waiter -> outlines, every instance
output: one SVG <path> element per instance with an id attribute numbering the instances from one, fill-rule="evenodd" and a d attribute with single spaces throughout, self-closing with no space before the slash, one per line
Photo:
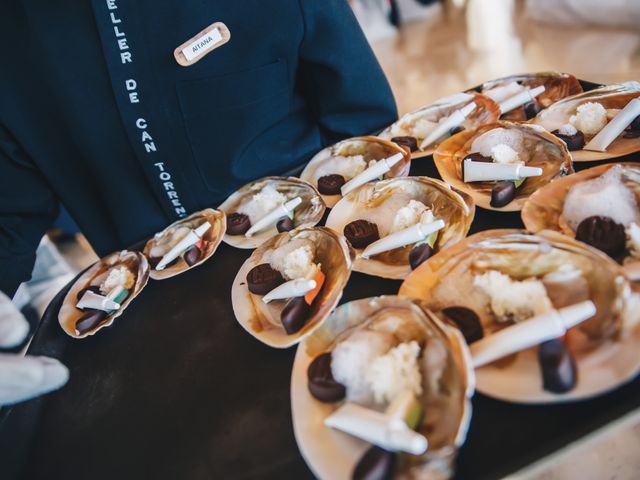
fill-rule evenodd
<path id="1" fill-rule="evenodd" d="M 5 0 L 0 18 L 0 36 L 3 46 L 3 66 L 0 78 L 0 289 L 9 295 L 31 274 L 36 246 L 57 215 L 60 202 L 65 206 L 100 257 L 145 238 L 179 218 L 199 209 L 218 205 L 231 192 L 254 178 L 290 173 L 325 146 L 346 137 L 370 133 L 392 123 L 398 115 L 390 88 L 346 0 L 177 0 L 162 2 L 147 0 L 104 0 L 49 2 L 42 0 Z"/>

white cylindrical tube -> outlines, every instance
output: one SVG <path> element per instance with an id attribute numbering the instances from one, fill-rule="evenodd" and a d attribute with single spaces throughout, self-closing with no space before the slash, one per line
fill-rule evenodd
<path id="1" fill-rule="evenodd" d="M 295 209 L 298 206 L 302 203 L 301 197 L 296 197 L 280 205 L 275 209 L 268 213 L 254 224 L 245 234 L 246 237 L 250 237 L 257 232 L 262 230 L 270 226 L 276 222 L 281 218 L 285 216 L 289 216 Z"/>
<path id="2" fill-rule="evenodd" d="M 284 299 L 303 296 L 307 293 L 315 288 L 317 284 L 315 280 L 302 278 L 291 280 L 280 285 L 264 295 L 262 299 L 264 303 L 268 303 L 273 300 Z"/>
<path id="3" fill-rule="evenodd" d="M 77 308 L 85 309 L 87 308 L 99 310 L 103 311 L 108 312 L 119 309 L 121 306 L 120 304 L 107 297 L 97 294 L 91 290 L 87 290 L 80 299 L 77 304 Z"/>
<path id="4" fill-rule="evenodd" d="M 506 328 L 473 343 L 469 346 L 472 357 L 474 368 L 478 368 L 503 357 L 528 348 L 549 340 L 560 337 L 565 334 L 566 330 L 592 317 L 596 312 L 596 308 L 592 301 L 588 300 L 557 310 L 553 309 L 545 313 Z"/>
<path id="5" fill-rule="evenodd" d="M 517 180 L 528 177 L 541 176 L 544 169 L 537 167 L 531 167 L 520 164 L 507 164 L 491 162 L 479 162 L 468 159 L 463 162 L 463 172 L 464 182 L 487 181 L 510 180 Z"/>
<path id="6" fill-rule="evenodd" d="M 482 92 L 482 94 L 489 97 L 495 101 L 495 102 L 500 103 L 509 98 L 521 92 L 526 88 L 514 81 L 502 86 L 495 87 L 489 90 Z"/>
<path id="7" fill-rule="evenodd" d="M 346 403 L 325 419 L 325 425 L 339 430 L 364 440 L 389 451 L 400 451 L 418 455 L 422 454 L 428 449 L 428 441 L 424 436 L 408 428 L 403 420 L 390 418 L 383 413 L 351 403 Z"/>
<path id="8" fill-rule="evenodd" d="M 444 220 L 438 219 L 434 221 L 426 224 L 418 223 L 412 226 L 386 236 L 367 246 L 361 255 L 364 259 L 374 255 L 397 248 L 422 241 L 435 232 L 445 227 Z"/>
<path id="9" fill-rule="evenodd" d="M 508 98 L 500 103 L 500 108 L 502 115 L 529 102 L 535 100 L 535 96 L 536 97 L 545 91 L 545 87 L 542 85 L 531 89 L 527 89 L 513 96 Z"/>
<path id="10" fill-rule="evenodd" d="M 198 242 L 204 233 L 211 228 L 211 224 L 207 220 L 203 224 L 192 230 L 163 256 L 156 266 L 156 270 L 162 270 L 172 261 L 189 248 Z"/>
<path id="11" fill-rule="evenodd" d="M 404 158 L 404 154 L 399 152 L 391 157 L 377 161 L 372 165 L 356 176 L 344 184 L 341 188 L 341 193 L 343 197 L 351 191 L 362 185 L 387 173 L 393 166 Z"/>
<path id="12" fill-rule="evenodd" d="M 594 137 L 583 147 L 586 150 L 599 151 L 604 152 L 607 148 L 625 129 L 634 119 L 640 115 L 640 98 L 634 98 Z"/>
<path id="13" fill-rule="evenodd" d="M 420 149 L 423 150 L 439 139 L 453 128 L 458 126 L 464 122 L 466 118 L 476 107 L 475 102 L 471 102 L 459 110 L 454 111 L 454 112 L 439 123 L 420 144 Z"/>

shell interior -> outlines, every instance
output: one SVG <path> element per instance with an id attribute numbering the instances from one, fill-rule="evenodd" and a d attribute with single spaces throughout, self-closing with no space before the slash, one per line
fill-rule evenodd
<path id="1" fill-rule="evenodd" d="M 234 280 L 232 288 L 232 302 L 235 316 L 239 323 L 252 335 L 265 344 L 278 348 L 286 348 L 297 343 L 320 326 L 339 301 L 351 273 L 353 252 L 343 237 L 324 227 L 301 228 L 272 237 L 253 252 L 250 258 L 245 261 Z M 298 240 L 311 240 L 316 247 L 314 263 L 320 263 L 322 271 L 325 275 L 325 281 L 312 306 L 310 318 L 301 330 L 291 335 L 286 333 L 280 319 L 280 315 L 288 300 L 275 300 L 267 304 L 262 301 L 262 296 L 252 294 L 248 289 L 246 281 L 247 273 L 254 267 L 263 263 L 269 263 L 274 250 L 286 244 Z"/>
<path id="2" fill-rule="evenodd" d="M 435 218 L 444 220 L 446 226 L 438 235 L 434 248 L 436 252 L 459 241 L 466 236 L 474 217 L 475 209 L 473 201 L 469 195 L 455 191 L 442 181 L 425 177 L 405 177 L 366 184 L 347 195 L 333 208 L 327 220 L 326 225 L 341 234 L 347 224 L 355 220 L 362 219 L 376 223 L 381 237 L 386 236 L 389 232 L 397 210 L 403 207 L 411 200 L 419 200 L 432 210 Z M 403 279 L 411 272 L 408 258 L 413 244 L 386 252 L 367 259 L 358 256 L 354 265 L 354 270 L 361 272 L 386 278 Z M 356 249 L 357 254 L 361 253 L 363 249 Z"/>
<path id="3" fill-rule="evenodd" d="M 228 216 L 236 211 L 248 202 L 267 185 L 273 186 L 276 190 L 290 200 L 298 196 L 302 198 L 302 202 L 295 210 L 293 220 L 295 227 L 311 227 L 319 223 L 326 209 L 326 205 L 315 187 L 303 180 L 293 177 L 266 177 L 250 183 L 244 186 L 230 196 L 219 208 Z M 250 237 L 243 235 L 233 235 L 225 234 L 223 238 L 224 242 L 235 247 L 245 249 L 254 249 L 268 239 L 279 233 L 274 222 L 274 225 L 259 232 Z"/>
<path id="4" fill-rule="evenodd" d="M 398 153 L 404 153 L 404 159 L 395 164 L 389 172 L 385 174 L 385 178 L 399 177 L 408 175 L 411 163 L 411 155 L 398 145 L 387 140 L 371 136 L 349 138 L 318 152 L 309 162 L 301 174 L 301 178 L 313 185 L 317 186 L 319 178 L 336 172 L 336 157 L 345 157 L 361 155 L 367 163 L 373 160 L 379 160 L 390 157 Z M 328 208 L 332 208 L 340 199 L 342 195 L 321 195 Z"/>
<path id="5" fill-rule="evenodd" d="M 147 283 L 149 276 L 149 266 L 146 258 L 142 253 L 124 250 L 120 252 L 115 252 L 99 260 L 82 274 L 73 284 L 64 299 L 58 315 L 58 322 L 67 335 L 76 338 L 84 338 L 95 333 L 99 330 L 112 324 L 115 318 L 121 315 L 131 302 L 141 291 Z M 121 303 L 121 307 L 110 315 L 102 322 L 94 328 L 82 334 L 76 334 L 75 324 L 85 313 L 76 307 L 79 292 L 90 285 L 99 286 L 103 278 L 110 269 L 121 265 L 126 266 L 135 276 L 135 284 L 125 301 Z"/>
<path id="6" fill-rule="evenodd" d="M 152 279 L 159 280 L 169 278 L 179 274 L 189 269 L 200 265 L 213 255 L 222 240 L 226 227 L 225 215 L 221 211 L 210 209 L 206 209 L 199 212 L 196 212 L 185 218 L 175 222 L 157 234 L 147 242 L 144 248 L 143 252 L 149 259 L 152 249 L 161 242 L 171 242 L 171 237 L 176 230 L 182 228 L 195 229 L 207 220 L 212 226 L 203 236 L 202 256 L 200 260 L 190 267 L 182 257 L 178 257 L 177 262 L 169 266 L 162 270 L 151 269 L 150 276 Z M 169 243 L 167 251 L 174 245 Z"/>
<path id="7" fill-rule="evenodd" d="M 474 130 L 461 132 L 440 145 L 434 155 L 435 164 L 443 180 L 453 187 L 470 195 L 478 206 L 487 209 L 505 211 L 519 211 L 528 197 L 539 188 L 554 179 L 568 174 L 573 173 L 572 160 L 564 142 L 540 128 L 526 124 L 501 121 L 491 124 L 481 126 Z M 496 182 L 476 182 L 464 183 L 462 172 L 462 162 L 467 155 L 472 152 L 474 141 L 480 136 L 498 128 L 505 129 L 510 138 L 516 139 L 521 145 L 519 153 L 527 166 L 543 168 L 543 174 L 538 177 L 528 177 L 517 191 L 514 199 L 504 207 L 496 208 L 490 205 L 491 191 Z"/>

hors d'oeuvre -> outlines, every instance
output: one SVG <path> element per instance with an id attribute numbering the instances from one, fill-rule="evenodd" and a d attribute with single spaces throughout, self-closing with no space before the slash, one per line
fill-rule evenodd
<path id="1" fill-rule="evenodd" d="M 640 336 L 640 296 L 632 290 L 630 282 L 619 265 L 600 251 L 557 232 L 545 231 L 535 235 L 516 230 L 490 230 L 473 235 L 428 260 L 407 278 L 400 289 L 400 295 L 420 299 L 445 320 L 458 327 L 468 341 L 476 370 L 478 391 L 497 398 L 523 403 L 543 403 L 590 397 L 608 391 L 635 376 L 640 369 L 640 359 L 635 353 Z"/>
<path id="2" fill-rule="evenodd" d="M 471 416 L 470 398 L 473 394 L 474 376 L 465 342 L 455 328 L 449 327 L 415 301 L 394 296 L 381 296 L 354 301 L 339 307 L 319 329 L 301 344 L 294 362 L 291 391 L 293 421 L 297 442 L 310 467 L 319 478 L 410 478 L 443 479 L 452 476 L 457 449 L 464 443 Z"/>
<path id="3" fill-rule="evenodd" d="M 311 184 L 294 177 L 267 177 L 247 184 L 234 193 L 218 208 L 226 213 L 226 232 L 223 238 L 225 242 L 237 248 L 252 249 L 279 233 L 289 231 L 299 227 L 312 227 L 322 219 L 326 206 L 318 192 Z"/>
<path id="4" fill-rule="evenodd" d="M 605 86 L 566 98 L 554 104 L 531 120 L 531 123 L 542 126 L 566 143 L 574 161 L 592 161 L 618 157 L 640 151 L 640 84 L 637 80 Z"/>
<path id="5" fill-rule="evenodd" d="M 629 277 L 635 281 L 640 280 L 640 165 L 632 163 L 598 165 L 597 166 L 554 181 L 534 193 L 525 204 L 522 211 L 522 219 L 527 229 L 535 233 L 546 229 L 558 231 L 599 249 L 623 265 Z"/>
<path id="6" fill-rule="evenodd" d="M 251 334 L 263 343 L 278 348 L 285 348 L 293 345 L 320 326 L 338 302 L 351 273 L 353 253 L 343 237 L 324 227 L 300 228 L 274 236 L 257 248 L 242 266 L 234 280 L 231 293 L 234 313 L 239 323 Z"/>
<path id="7" fill-rule="evenodd" d="M 81 275 L 73 284 L 65 297 L 58 315 L 59 322 L 63 330 L 70 336 L 76 338 L 82 338 L 94 334 L 99 330 L 112 324 L 115 318 L 121 315 L 130 303 L 140 292 L 147 283 L 149 275 L 149 267 L 147 259 L 142 253 L 124 250 L 109 255 L 98 261 Z"/>
<path id="8" fill-rule="evenodd" d="M 344 194 L 367 182 L 382 178 L 390 178 L 408 175 L 411 163 L 411 157 L 408 147 L 403 147 L 395 143 L 372 136 L 363 136 L 344 140 L 322 150 L 311 159 L 301 174 L 301 178 L 316 187 L 320 193 L 327 207 L 332 208 Z"/>
<path id="9" fill-rule="evenodd" d="M 221 211 L 210 209 L 205 209 L 173 223 L 157 234 L 146 243 L 143 252 L 147 257 L 151 268 L 150 277 L 157 280 L 169 278 L 201 264 L 213 255 L 221 241 L 226 229 L 225 215 Z"/>
<path id="10" fill-rule="evenodd" d="M 479 92 L 491 98 L 499 104 L 501 119 L 506 120 L 520 122 L 528 120 L 534 117 L 541 111 L 558 101 L 569 96 L 581 93 L 583 89 L 579 81 L 571 74 L 552 72 L 535 73 L 509 76 L 484 83 L 477 88 Z"/>
<path id="11" fill-rule="evenodd" d="M 497 121 L 500 115 L 499 105 L 489 97 L 475 93 L 461 93 L 440 99 L 431 104 L 404 115 L 397 121 L 380 133 L 380 137 L 410 148 L 414 158 L 432 154 L 436 147 L 447 138 L 466 129 L 472 129 L 480 125 Z"/>
<path id="12" fill-rule="evenodd" d="M 454 190 L 441 181 L 425 177 L 407 177 L 386 180 L 367 184 L 350 193 L 334 206 L 327 220 L 328 227 L 345 236 L 357 253 L 353 270 L 386 278 L 403 279 L 421 263 L 438 251 L 457 242 L 466 236 L 474 216 L 475 207 L 470 195 Z"/>
<path id="13" fill-rule="evenodd" d="M 435 164 L 443 180 L 455 188 L 470 195 L 478 206 L 487 209 L 505 211 L 516 211 L 521 209 L 526 199 L 539 188 L 553 179 L 572 173 L 573 169 L 571 157 L 564 143 L 542 128 L 530 125 L 510 122 L 498 122 L 481 126 L 474 130 L 462 132 L 441 144 L 434 154 Z"/>

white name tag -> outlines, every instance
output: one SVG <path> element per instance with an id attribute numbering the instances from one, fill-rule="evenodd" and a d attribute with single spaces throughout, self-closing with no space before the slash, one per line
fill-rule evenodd
<path id="1" fill-rule="evenodd" d="M 197 34 L 196 36 L 190 39 L 175 49 L 174 56 L 179 64 L 183 66 L 188 66 L 194 64 L 211 51 L 229 41 L 230 37 L 230 33 L 226 25 L 220 22 L 216 22 Z"/>

